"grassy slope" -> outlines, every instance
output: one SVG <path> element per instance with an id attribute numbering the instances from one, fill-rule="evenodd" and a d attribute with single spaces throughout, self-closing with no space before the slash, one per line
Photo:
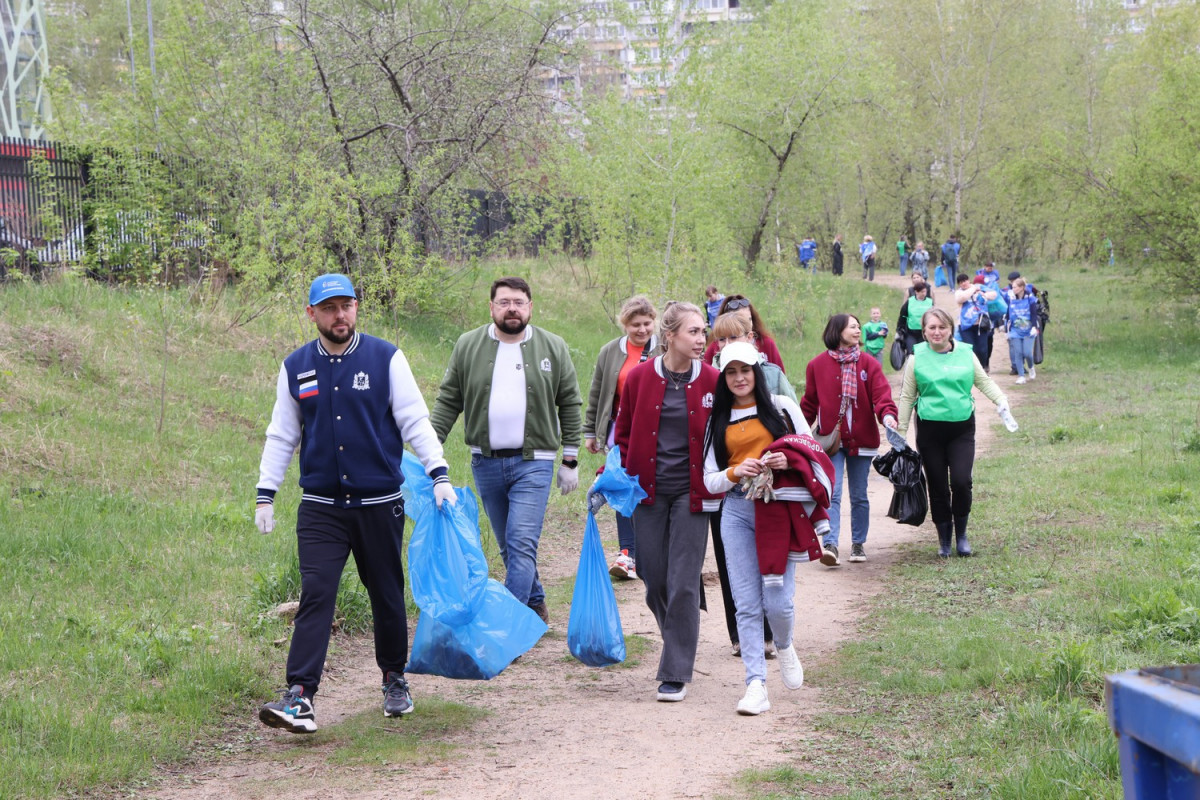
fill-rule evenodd
<path id="1" fill-rule="evenodd" d="M 749 796 L 1084 798 L 1121 798 L 1116 745 L 1103 708 L 1103 676 L 1129 668 L 1200 661 L 1200 418 L 1200 349 L 1195 308 L 1163 306 L 1170 298 L 1132 293 L 1128 281 L 1063 268 L 1038 286 L 1050 290 L 1054 317 L 1048 329 L 1047 362 L 1024 392 L 1018 435 L 1002 438 L 989 456 L 976 463 L 972 540 L 982 557 L 937 564 L 931 544 L 913 548 L 871 615 L 862 641 L 844 649 L 836 668 L 814 679 L 837 684 L 842 713 L 827 715 L 822 724 L 832 736 L 827 750 L 789 768 L 745 776 Z"/>
<path id="2" fill-rule="evenodd" d="M 73 279 L 47 285 L 5 285 L 0 290 L 6 311 L 0 321 L 0 532 L 0 658 L 0 796 L 52 797 L 103 786 L 137 784 L 158 765 L 184 759 L 276 689 L 284 654 L 271 642 L 289 635 L 282 624 L 261 614 L 270 603 L 295 593 L 294 554 L 295 467 L 280 494 L 278 533 L 260 538 L 252 527 L 252 492 L 281 357 L 312 335 L 297 298 L 280 299 L 279 310 L 232 329 L 229 323 L 247 309 L 231 298 L 195 298 L 184 293 L 110 289 Z M 533 278 L 536 322 L 567 338 L 586 393 L 597 351 L 617 331 L 601 304 L 602 291 L 579 282 L 575 264 L 485 266 L 462 304 L 450 299 L 444 313 L 402 320 L 364 308 L 359 329 L 400 342 L 430 403 L 457 334 L 486 320 L 486 286 L 493 274 L 515 270 Z M 783 269 L 740 287 L 766 311 L 797 380 L 815 348 L 827 306 L 893 302 L 882 288 L 822 277 L 813 284 Z M 462 481 L 469 470 L 459 427 L 447 445 L 453 473 Z M 361 589 L 349 573 L 344 584 L 348 621 L 363 621 Z M 800 324 L 815 317 L 818 336 L 799 336 Z M 555 510 L 580 500 L 554 496 Z"/>

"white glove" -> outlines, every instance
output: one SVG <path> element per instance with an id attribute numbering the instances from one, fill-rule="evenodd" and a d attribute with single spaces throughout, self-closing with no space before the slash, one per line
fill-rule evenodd
<path id="1" fill-rule="evenodd" d="M 579 483 L 578 474 L 578 467 L 568 467 L 565 465 L 560 465 L 557 474 L 557 484 L 560 489 L 562 494 L 565 495 L 576 489 Z"/>
<path id="2" fill-rule="evenodd" d="M 434 482 L 433 491 L 437 507 L 442 509 L 443 503 L 447 502 L 452 506 L 457 503 L 457 496 L 451 483 L 447 481 Z"/>
<path id="3" fill-rule="evenodd" d="M 275 525 L 273 504 L 264 504 L 256 507 L 255 514 L 255 524 L 260 533 L 265 535 L 271 533 L 274 529 Z"/>

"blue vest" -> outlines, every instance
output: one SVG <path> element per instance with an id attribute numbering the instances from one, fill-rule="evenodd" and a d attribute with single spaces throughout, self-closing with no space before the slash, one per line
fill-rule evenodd
<path id="1" fill-rule="evenodd" d="M 799 246 L 799 259 L 802 261 L 807 261 L 812 260 L 815 256 L 816 245 L 815 241 L 809 240 L 803 240 Z"/>
<path id="2" fill-rule="evenodd" d="M 978 293 L 969 301 L 962 304 L 960 312 L 959 328 L 969 328 L 974 327 L 978 324 L 980 316 L 987 314 L 987 302 L 983 299 L 982 293 Z"/>
<path id="3" fill-rule="evenodd" d="M 301 409 L 300 482 L 306 500 L 349 507 L 393 501 L 401 496 L 403 439 L 391 412 L 390 363 L 398 348 L 387 341 L 359 333 L 345 353 L 334 355 L 323 351 L 317 339 L 299 348 L 284 360 L 289 390 Z"/>
<path id="4" fill-rule="evenodd" d="M 1037 305 L 1037 300 L 1027 293 L 1024 297 L 1019 299 L 1010 293 L 1009 298 L 1007 315 L 1008 325 L 1008 338 L 1028 338 L 1031 334 L 1031 330 L 1038 322 L 1036 313 Z"/>

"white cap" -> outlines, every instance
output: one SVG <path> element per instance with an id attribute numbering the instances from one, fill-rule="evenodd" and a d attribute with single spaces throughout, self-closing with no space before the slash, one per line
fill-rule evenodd
<path id="1" fill-rule="evenodd" d="M 717 361 L 719 369 L 723 370 L 730 364 L 738 362 L 753 366 L 760 363 L 760 355 L 758 350 L 751 344 L 747 342 L 733 342 L 728 345 L 717 354 Z"/>

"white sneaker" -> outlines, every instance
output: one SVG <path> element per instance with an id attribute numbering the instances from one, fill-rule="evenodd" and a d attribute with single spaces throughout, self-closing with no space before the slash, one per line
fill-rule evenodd
<path id="1" fill-rule="evenodd" d="M 804 675 L 802 665 L 794 648 L 794 643 L 778 650 L 778 659 L 783 685 L 790 690 L 800 689 L 803 684 Z"/>
<path id="2" fill-rule="evenodd" d="M 758 715 L 769 710 L 770 706 L 766 689 L 762 681 L 755 679 L 748 684 L 743 698 L 737 703 L 737 714 L 749 716 Z"/>
<path id="3" fill-rule="evenodd" d="M 1018 385 L 1022 385 L 1026 383 L 1026 378 L 1023 376 L 1021 376 L 1016 379 L 1015 383 Z"/>
<path id="4" fill-rule="evenodd" d="M 1031 380 L 1036 379 L 1036 368 L 1031 366 L 1028 372 L 1028 378 Z"/>
<path id="5" fill-rule="evenodd" d="M 620 579 L 628 580 L 637 578 L 636 571 L 635 561 L 628 555 L 628 551 L 623 549 L 614 560 L 609 570 L 609 574 Z"/>

